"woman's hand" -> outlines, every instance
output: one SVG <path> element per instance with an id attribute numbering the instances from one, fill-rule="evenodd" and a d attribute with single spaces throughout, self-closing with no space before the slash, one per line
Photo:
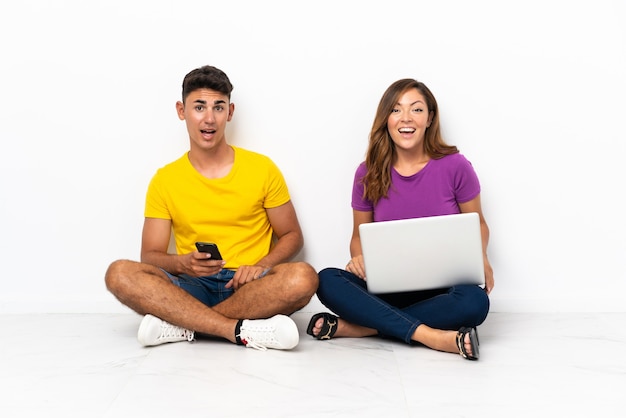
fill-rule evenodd
<path id="1" fill-rule="evenodd" d="M 352 258 L 347 264 L 345 270 L 354 274 L 360 278 L 366 280 L 364 263 L 362 254 Z"/>
<path id="2" fill-rule="evenodd" d="M 494 287 L 494 283 L 495 283 L 493 274 L 493 270 L 488 259 L 485 258 L 484 261 L 485 284 L 485 290 L 487 294 L 490 294 Z"/>

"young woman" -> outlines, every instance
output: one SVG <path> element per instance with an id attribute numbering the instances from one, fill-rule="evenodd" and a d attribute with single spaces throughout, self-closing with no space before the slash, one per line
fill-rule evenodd
<path id="1" fill-rule="evenodd" d="M 381 336 L 400 339 L 410 344 L 419 343 L 436 350 L 459 353 L 466 359 L 475 360 L 479 358 L 477 327 L 486 319 L 489 309 L 489 295 L 494 285 L 493 272 L 487 256 L 489 230 L 482 213 L 480 198 L 480 184 L 472 165 L 454 146 L 446 144 L 440 132 L 438 106 L 433 94 L 424 84 L 412 79 L 403 79 L 395 82 L 387 89 L 381 98 L 370 134 L 366 160 L 356 170 L 352 196 L 353 218 L 353 232 L 350 244 L 351 259 L 344 269 L 326 268 L 319 273 L 320 284 L 317 293 L 321 302 L 334 313 L 318 313 L 311 318 L 307 333 L 317 338 Z M 424 291 L 374 295 L 368 292 L 358 227 L 361 223 L 444 215 L 477 211 L 480 219 L 485 273 L 485 288 L 474 285 L 460 285 L 449 288 Z"/>

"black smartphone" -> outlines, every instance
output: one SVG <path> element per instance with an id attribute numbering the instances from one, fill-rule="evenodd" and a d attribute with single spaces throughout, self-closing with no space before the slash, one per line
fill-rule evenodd
<path id="1" fill-rule="evenodd" d="M 217 260 L 222 260 L 222 257 L 219 251 L 217 244 L 213 243 L 205 242 L 196 242 L 196 247 L 199 252 L 210 253 L 211 255 L 210 259 Z"/>

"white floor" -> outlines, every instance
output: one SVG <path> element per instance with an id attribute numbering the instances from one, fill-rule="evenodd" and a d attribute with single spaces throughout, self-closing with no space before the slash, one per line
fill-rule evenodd
<path id="1" fill-rule="evenodd" d="M 626 409 L 622 401 L 626 388 L 626 313 L 598 314 L 519 314 L 491 313 L 485 324 L 479 327 L 481 359 L 476 362 L 464 360 L 460 356 L 375 338 L 315 340 L 304 332 L 312 312 L 299 312 L 293 316 L 301 331 L 300 345 L 292 351 L 259 351 L 216 340 L 203 340 L 143 348 L 136 342 L 136 331 L 141 318 L 135 314 L 0 315 L 0 417 L 272 417 L 520 417 L 524 416 L 591 417 L 625 417 Z"/>

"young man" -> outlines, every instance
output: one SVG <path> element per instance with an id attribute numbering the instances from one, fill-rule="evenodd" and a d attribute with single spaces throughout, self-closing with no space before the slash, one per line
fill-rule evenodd
<path id="1" fill-rule="evenodd" d="M 291 349 L 297 345 L 299 337 L 296 325 L 288 316 L 308 303 L 317 289 L 318 278 L 314 269 L 305 262 L 287 263 L 303 246 L 302 232 L 283 177 L 276 165 L 265 156 L 226 143 L 225 125 L 232 119 L 235 107 L 230 101 L 232 86 L 226 74 L 213 66 L 203 66 L 185 75 L 182 88 L 182 100 L 176 103 L 178 117 L 186 123 L 190 141 L 189 152 L 156 172 L 147 191 L 140 263 L 127 260 L 114 261 L 105 273 L 106 286 L 122 303 L 144 316 L 138 332 L 138 341 L 145 346 L 193 339 L 195 332 L 224 338 L 236 344 L 259 349 Z M 197 249 L 196 242 L 216 242 L 223 261 Z M 177 254 L 167 253 L 172 230 L 175 238 Z"/>

